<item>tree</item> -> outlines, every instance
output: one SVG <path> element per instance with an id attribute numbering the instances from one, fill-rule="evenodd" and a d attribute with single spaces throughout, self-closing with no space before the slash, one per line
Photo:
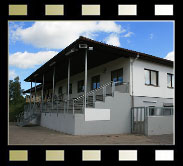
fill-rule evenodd
<path id="1" fill-rule="evenodd" d="M 9 81 L 9 100 L 10 104 L 14 104 L 21 103 L 24 99 L 23 95 L 22 97 L 21 82 L 20 84 L 19 79 L 18 75 L 15 79 L 14 77 L 14 81 L 12 80 Z"/>
<path id="2" fill-rule="evenodd" d="M 19 79 L 18 75 L 17 77 L 13 79 L 15 80 L 9 80 L 9 121 L 16 121 L 16 117 L 20 112 L 24 111 L 25 98 L 23 97 L 22 92 L 23 90 L 21 88 L 21 82 L 20 84 Z"/>

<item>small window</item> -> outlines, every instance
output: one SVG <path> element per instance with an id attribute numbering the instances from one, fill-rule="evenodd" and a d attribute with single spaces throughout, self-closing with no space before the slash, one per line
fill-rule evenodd
<path id="1" fill-rule="evenodd" d="M 148 85 L 158 86 L 158 71 L 151 70 L 147 69 L 144 69 L 145 73 L 145 84 Z"/>
<path id="2" fill-rule="evenodd" d="M 111 81 L 116 82 L 117 82 L 117 85 L 120 84 L 124 83 L 123 82 L 123 68 L 117 70 L 111 71 Z"/>
<path id="3" fill-rule="evenodd" d="M 91 82 L 91 90 L 92 90 L 96 89 L 100 87 L 100 75 L 99 75 L 92 77 Z"/>
<path id="4" fill-rule="evenodd" d="M 167 87 L 170 88 L 174 88 L 174 75 L 169 73 L 167 73 Z"/>
<path id="5" fill-rule="evenodd" d="M 83 92 L 84 92 L 84 80 L 80 80 L 79 82 L 78 80 L 78 93 Z"/>

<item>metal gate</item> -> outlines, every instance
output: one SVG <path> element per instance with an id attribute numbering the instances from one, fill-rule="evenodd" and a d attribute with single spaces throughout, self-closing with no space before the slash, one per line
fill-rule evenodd
<path id="1" fill-rule="evenodd" d="M 131 110 L 132 126 L 132 133 L 137 134 L 145 134 L 145 109 L 146 111 L 145 107 L 133 107 Z"/>

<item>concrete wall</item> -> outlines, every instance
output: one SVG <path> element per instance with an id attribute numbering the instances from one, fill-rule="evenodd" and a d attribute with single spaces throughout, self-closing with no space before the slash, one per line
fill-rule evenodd
<path id="1" fill-rule="evenodd" d="M 79 135 L 100 135 L 111 134 L 130 133 L 131 131 L 131 116 L 130 112 L 131 104 L 131 98 L 129 94 L 130 93 L 123 93 L 115 92 L 113 97 L 110 96 L 106 97 L 106 98 L 105 102 L 96 102 L 96 109 L 100 109 L 101 108 L 105 109 L 110 109 L 110 120 L 101 120 L 85 121 L 85 115 L 83 114 L 77 114 L 73 115 L 71 114 L 53 113 L 42 113 L 41 116 L 41 121 L 40 125 L 47 128 L 66 133 L 70 134 Z"/>
<path id="2" fill-rule="evenodd" d="M 137 97 L 139 96 L 134 96 L 134 107 L 139 107 L 146 106 L 144 107 L 152 106 L 159 107 L 163 107 L 163 104 L 166 103 L 174 103 L 174 100 L 172 99 L 163 98 L 147 97 L 141 96 Z"/>
<path id="3" fill-rule="evenodd" d="M 131 98 L 129 94 L 130 93 L 123 93 L 115 92 L 113 97 L 110 96 L 106 97 L 105 102 L 96 102 L 95 104 L 96 108 L 110 109 L 110 120 L 85 121 L 84 114 L 76 114 L 75 117 L 75 135 L 100 135 L 111 134 L 130 133 L 131 131 L 131 111 L 130 113 L 131 105 Z"/>
<path id="4" fill-rule="evenodd" d="M 133 82 L 134 96 L 142 96 L 151 97 L 170 98 L 174 98 L 174 89 L 170 88 L 167 88 L 167 73 L 174 73 L 173 68 L 174 67 L 170 67 L 163 65 L 147 61 L 137 59 L 134 63 L 133 66 Z M 157 87 L 153 86 L 149 86 L 145 85 L 145 75 L 144 68 L 154 70 L 159 71 L 159 86 Z M 132 86 L 132 77 L 130 83 Z"/>
<path id="5" fill-rule="evenodd" d="M 146 117 L 145 122 L 145 134 L 148 135 L 158 135 L 169 134 L 173 134 L 173 116 L 148 116 L 150 117 Z"/>
<path id="6" fill-rule="evenodd" d="M 41 120 L 40 125 L 47 128 L 62 132 L 70 134 L 74 134 L 75 119 L 73 115 L 73 114 L 53 113 L 41 113 Z"/>

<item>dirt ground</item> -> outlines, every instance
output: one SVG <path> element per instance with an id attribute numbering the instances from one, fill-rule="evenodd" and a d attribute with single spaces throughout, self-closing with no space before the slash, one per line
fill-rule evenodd
<path id="1" fill-rule="evenodd" d="M 139 135 L 125 134 L 106 135 L 88 136 L 75 136 L 62 133 L 52 130 L 39 126 L 20 127 L 10 122 L 9 127 L 9 145 L 64 145 L 116 145 L 168 145 L 173 144 L 173 135 L 150 136 Z"/>

